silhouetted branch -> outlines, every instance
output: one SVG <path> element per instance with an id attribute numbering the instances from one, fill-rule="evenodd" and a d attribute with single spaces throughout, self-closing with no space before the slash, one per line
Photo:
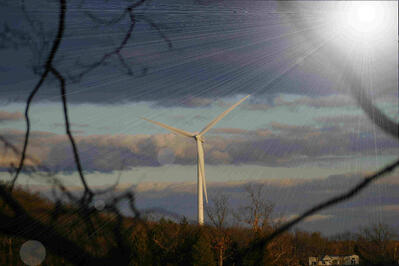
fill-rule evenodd
<path id="1" fill-rule="evenodd" d="M 110 19 L 111 20 L 106 20 L 94 15 L 94 14 L 89 11 L 86 11 L 84 12 L 93 22 L 104 25 L 112 25 L 119 22 L 124 19 L 127 14 L 127 10 L 125 9 L 122 13 L 114 18 Z"/>
<path id="2" fill-rule="evenodd" d="M 152 28 L 156 30 L 159 35 L 165 42 L 167 44 L 169 49 L 172 49 L 173 47 L 173 45 L 171 41 L 163 32 L 159 26 L 159 25 L 152 21 L 151 19 L 144 15 L 139 15 L 138 18 L 143 20 L 149 24 Z"/>
<path id="3" fill-rule="evenodd" d="M 65 84 L 65 80 L 61 74 L 52 66 L 50 66 L 50 70 L 54 75 L 60 82 L 60 92 L 62 100 L 63 107 L 63 111 L 65 123 L 66 134 L 67 134 L 73 149 L 74 158 L 75 162 L 80 178 L 85 190 L 85 193 L 88 193 L 90 200 L 88 201 L 90 201 L 93 195 L 84 177 L 79 155 L 75 141 L 73 137 L 70 129 L 70 125 L 68 113 L 68 108 L 66 94 Z"/>
<path id="4" fill-rule="evenodd" d="M 111 19 L 104 19 L 95 15 L 89 11 L 86 11 L 85 14 L 94 22 L 103 25 L 108 26 L 112 25 L 121 21 L 128 15 L 130 20 L 130 25 L 120 44 L 112 51 L 103 55 L 101 59 L 93 63 L 87 65 L 77 62 L 79 66 L 85 68 L 82 72 L 77 75 L 70 75 L 71 80 L 75 82 L 80 81 L 84 76 L 92 71 L 97 68 L 105 64 L 108 59 L 115 55 L 118 59 L 122 67 L 126 69 L 128 75 L 134 75 L 132 68 L 126 62 L 124 58 L 121 54 L 121 50 L 125 48 L 129 40 L 131 39 L 132 33 L 138 20 L 143 20 L 152 28 L 157 32 L 161 39 L 165 41 L 165 42 L 170 50 L 173 46 L 171 40 L 164 34 L 159 25 L 143 14 L 137 15 L 133 13 L 134 9 L 140 6 L 146 2 L 146 0 L 142 0 L 130 5 L 125 8 L 121 14 Z M 145 69 L 142 70 L 145 72 Z"/>
<path id="5" fill-rule="evenodd" d="M 283 233 L 287 231 L 300 222 L 306 218 L 320 211 L 344 201 L 348 200 L 358 194 L 368 186 L 374 181 L 393 171 L 397 167 L 399 166 L 399 159 L 373 174 L 369 176 L 365 177 L 365 179 L 347 192 L 332 198 L 313 207 L 306 211 L 302 214 L 296 218 L 284 224 L 278 228 L 271 234 L 265 238 L 260 240 L 253 245 L 249 250 L 252 251 L 258 249 L 262 249 L 269 243 L 274 239 Z"/>
<path id="6" fill-rule="evenodd" d="M 362 94 L 362 91 L 359 85 L 360 83 L 355 75 L 346 75 L 352 79 L 356 79 L 356 81 L 349 81 L 351 84 L 351 91 L 353 96 L 356 100 L 358 105 L 359 105 L 369 118 L 369 119 L 386 133 L 390 135 L 399 141 L 399 124 L 396 123 L 387 116 L 376 107 L 367 96 Z"/>
<path id="7" fill-rule="evenodd" d="M 128 29 L 123 39 L 119 45 L 118 47 L 117 47 L 112 51 L 103 55 L 103 57 L 98 61 L 91 64 L 87 66 L 84 66 L 86 69 L 76 76 L 71 76 L 70 78 L 76 82 L 81 80 L 83 76 L 84 76 L 92 71 L 98 67 L 104 64 L 107 59 L 114 55 L 118 56 L 118 58 L 121 63 L 123 67 L 127 68 L 128 72 L 128 74 L 132 74 L 133 73 L 131 69 L 126 63 L 122 57 L 121 58 L 120 52 L 126 45 L 129 40 L 130 39 L 135 26 L 136 20 L 131 8 L 127 8 L 126 11 L 129 15 L 130 20 L 130 24 Z"/>
<path id="8" fill-rule="evenodd" d="M 23 167 L 26 155 L 26 152 L 29 141 L 30 131 L 30 125 L 29 110 L 33 99 L 39 90 L 46 78 L 51 69 L 53 60 L 57 52 L 64 33 L 65 23 L 66 4 L 66 0 L 60 0 L 59 21 L 58 29 L 57 34 L 54 40 L 52 48 L 45 64 L 45 69 L 38 82 L 34 88 L 31 92 L 27 100 L 26 104 L 25 113 L 26 129 L 24 143 L 20 161 L 14 177 L 10 185 L 11 190 L 12 190 Z"/>
<path id="9" fill-rule="evenodd" d="M 126 62 L 120 53 L 122 49 L 126 46 L 131 37 L 136 24 L 136 17 L 132 10 L 138 7 L 145 3 L 148 0 L 142 0 L 134 3 L 126 7 L 121 14 L 116 17 L 109 20 L 104 19 L 96 16 L 88 11 L 85 12 L 87 16 L 95 22 L 100 24 L 107 25 L 112 25 L 121 21 L 128 15 L 130 20 L 130 24 L 128 29 L 118 47 L 117 47 L 112 51 L 103 55 L 101 59 L 95 62 L 88 65 L 84 65 L 80 63 L 77 64 L 84 68 L 85 68 L 82 72 L 75 76 L 70 74 L 70 79 L 76 82 L 79 81 L 86 75 L 98 67 L 104 65 L 107 60 L 114 55 L 117 57 L 122 67 L 126 69 L 129 76 L 134 74 L 130 66 Z M 157 25 L 153 22 L 147 18 L 142 18 L 150 24 L 150 26 L 157 30 L 158 34 L 168 43 L 168 47 L 171 48 L 172 46 L 170 40 L 165 36 Z"/>
<path id="10" fill-rule="evenodd" d="M 21 154 L 20 150 L 13 144 L 7 140 L 7 139 L 0 135 L 0 142 L 2 142 L 5 147 L 6 151 L 9 147 L 14 153 L 14 154 L 19 155 Z M 41 163 L 35 158 L 30 156 L 26 156 L 26 158 L 28 158 L 33 162 L 37 164 Z"/>

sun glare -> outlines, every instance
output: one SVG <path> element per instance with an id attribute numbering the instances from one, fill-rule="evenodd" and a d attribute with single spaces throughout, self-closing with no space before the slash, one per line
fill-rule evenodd
<path id="1" fill-rule="evenodd" d="M 335 21 L 340 24 L 344 28 L 349 31 L 353 31 L 353 33 L 358 33 L 373 34 L 387 26 L 387 17 L 391 10 L 388 9 L 389 6 L 382 2 L 376 1 L 356 1 L 352 2 L 346 2 L 342 4 L 337 13 L 338 16 Z"/>
<path id="2" fill-rule="evenodd" d="M 360 2 L 349 6 L 347 11 L 346 18 L 346 23 L 356 31 L 365 33 L 374 31 L 379 27 L 382 22 L 384 14 L 384 11 L 381 6 L 374 2 Z"/>
<path id="3" fill-rule="evenodd" d="M 397 3 L 390 1 L 341 1 L 339 2 L 335 2 L 328 12 L 330 21 L 331 29 L 335 29 L 335 33 L 339 40 L 347 44 L 352 44 L 360 42 L 366 42 L 370 45 L 373 43 L 389 39 L 393 29 L 397 23 Z"/>
<path id="4" fill-rule="evenodd" d="M 375 10 L 372 6 L 365 4 L 367 5 L 363 5 L 356 8 L 355 16 L 355 20 L 364 28 L 366 28 L 370 22 L 371 23 L 372 23 L 376 16 L 376 8 Z"/>

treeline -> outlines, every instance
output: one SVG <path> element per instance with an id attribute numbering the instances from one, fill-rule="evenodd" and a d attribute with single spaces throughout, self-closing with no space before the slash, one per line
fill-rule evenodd
<path id="1" fill-rule="evenodd" d="M 156 222 L 137 218 L 120 218 L 105 211 L 101 212 L 94 209 L 86 216 L 73 206 L 55 204 L 35 194 L 31 194 L 17 189 L 12 192 L 13 196 L 26 211 L 40 223 L 45 224 L 55 232 L 74 243 L 92 257 L 107 258 L 107 264 L 112 262 L 116 265 L 256 265 L 260 260 L 265 265 L 308 265 L 308 257 L 326 254 L 333 255 L 345 255 L 356 254 L 360 256 L 362 265 L 384 265 L 397 263 L 399 259 L 399 244 L 392 229 L 383 224 L 373 225 L 360 231 L 355 234 L 351 233 L 342 234 L 333 238 L 324 237 L 318 232 L 311 233 L 301 231 L 287 232 L 272 241 L 264 250 L 253 252 L 250 248 L 257 240 L 270 234 L 275 226 L 260 217 L 247 217 L 255 226 L 223 226 L 223 222 L 219 218 L 224 218 L 218 210 L 223 210 L 223 201 L 219 201 L 219 209 L 216 205 L 207 213 L 220 215 L 212 217 L 220 224 L 200 226 L 188 223 L 186 219 L 176 222 L 163 219 Z M 23 265 L 20 256 L 21 244 L 30 239 L 6 234 L 0 234 L 0 265 Z M 88 258 L 83 255 L 72 263 L 60 252 L 56 252 L 57 248 L 65 250 L 64 243 L 59 242 L 59 247 L 46 247 L 47 253 L 42 265 L 75 265 L 78 260 L 83 265 L 90 265 Z M 2 199 L 0 203 L 1 215 L 11 216 L 15 215 L 8 206 L 9 202 Z M 35 224 L 28 225 L 21 223 L 20 231 L 22 236 L 25 230 L 35 230 Z"/>

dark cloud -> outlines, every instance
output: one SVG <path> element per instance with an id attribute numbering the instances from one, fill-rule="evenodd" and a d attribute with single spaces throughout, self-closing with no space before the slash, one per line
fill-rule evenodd
<path id="1" fill-rule="evenodd" d="M 0 72 L 7 72 L 11 70 L 12 68 L 7 67 L 3 66 L 0 66 Z"/>
<path id="2" fill-rule="evenodd" d="M 212 104 L 213 100 L 209 98 L 198 97 L 188 96 L 189 97 L 182 98 L 166 99 L 162 101 L 158 101 L 153 105 L 156 107 L 165 107 L 176 106 L 189 108 L 200 107 L 206 107 Z"/>
<path id="3" fill-rule="evenodd" d="M 275 12 L 275 8 L 266 1 L 233 1 L 219 6 L 216 2 L 209 7 L 191 2 L 171 1 L 163 2 L 153 1 L 140 10 L 158 24 L 173 45 L 170 51 L 167 43 L 138 16 L 133 37 L 121 52 L 127 64 L 132 66 L 133 76 L 129 76 L 116 55 L 107 58 L 107 65 L 93 70 L 77 84 L 67 83 L 68 99 L 70 103 L 118 104 L 124 102 L 150 101 L 157 105 L 194 107 L 207 105 L 211 100 L 245 94 L 251 94 L 264 99 L 283 93 L 306 96 L 310 99 L 294 102 L 316 107 L 333 106 L 337 107 L 348 104 L 337 99 L 319 102 L 312 99 L 321 96 L 336 94 L 342 70 L 328 64 L 328 58 L 331 54 L 331 47 L 327 45 L 323 51 L 318 44 L 303 40 L 305 35 L 287 20 L 287 12 Z M 34 69 L 40 73 L 40 66 L 44 64 L 49 47 L 42 43 L 51 42 L 57 25 L 53 10 L 57 7 L 45 1 L 38 1 L 47 8 L 33 14 L 33 19 L 43 25 L 43 35 L 26 32 L 23 45 L 16 47 L 8 45 L 1 50 L 2 65 L 13 67 L 8 72 L 0 71 L 0 100 L 25 101 L 38 77 L 32 74 Z M 56 67 L 67 77 L 79 74 L 84 70 L 83 66 L 98 62 L 104 54 L 112 52 L 123 38 L 126 28 L 116 25 L 109 27 L 98 27 L 85 13 L 93 5 L 87 2 L 80 8 L 72 8 L 67 12 L 66 25 L 66 34 L 73 37 L 62 39 L 62 46 L 57 53 Z M 396 45 L 393 51 L 384 52 L 384 56 L 375 58 L 376 64 L 370 65 L 375 87 L 383 89 L 397 81 L 395 68 L 385 59 L 396 57 Z M 15 17 L 23 17 L 17 3 L 12 7 L 5 7 L 1 12 L 2 21 L 11 28 L 24 32 L 23 28 L 29 28 L 28 22 L 22 19 L 16 22 Z M 126 1 L 116 3 L 95 1 L 102 9 L 91 10 L 102 19 L 118 17 Z M 59 91 L 54 89 L 54 84 L 46 83 L 34 100 L 60 101 Z M 267 105 L 260 104 L 247 107 L 255 109 L 268 109 Z M 78 38 L 76 38 L 76 25 L 80 25 Z M 318 51 L 311 56 L 306 56 L 313 50 Z"/>
<path id="4" fill-rule="evenodd" d="M 249 104 L 243 105 L 242 109 L 243 108 L 249 110 L 259 110 L 264 111 L 268 110 L 272 108 L 272 106 L 268 104 L 255 103 L 253 104 Z"/>

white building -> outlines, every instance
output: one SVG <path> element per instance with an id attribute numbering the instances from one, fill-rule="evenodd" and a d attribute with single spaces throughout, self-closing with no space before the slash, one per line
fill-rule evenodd
<path id="1" fill-rule="evenodd" d="M 322 255 L 324 256 L 313 257 L 309 257 L 309 266 L 318 265 L 358 265 L 359 263 L 359 256 L 357 255 Z"/>

